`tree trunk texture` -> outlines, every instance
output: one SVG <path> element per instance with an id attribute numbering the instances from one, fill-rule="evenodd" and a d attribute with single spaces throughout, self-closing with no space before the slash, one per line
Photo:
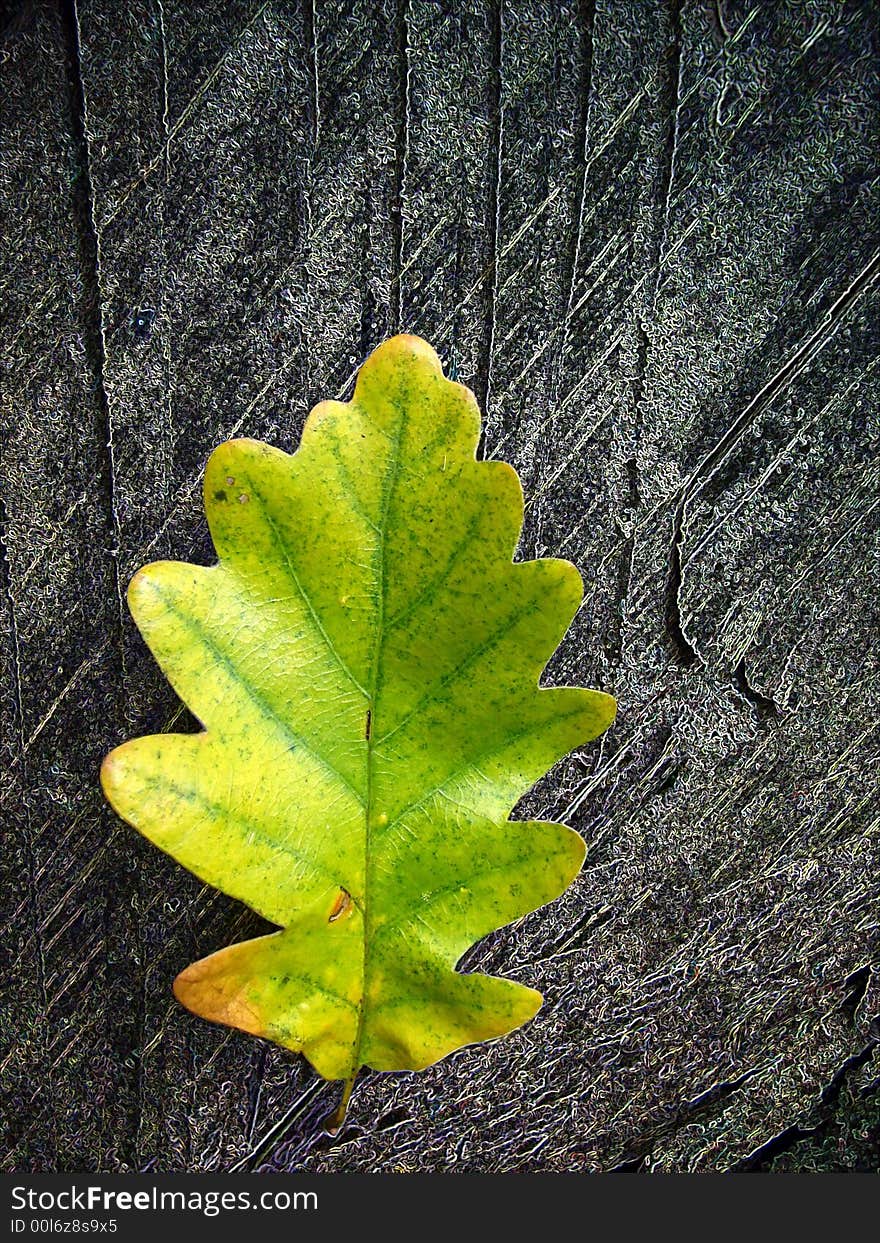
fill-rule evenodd
<path id="1" fill-rule="evenodd" d="M 878 737 L 878 503 L 877 6 L 850 2 L 369 0 L 71 0 L 5 5 L 0 41 L 3 358 L 3 806 L 12 1012 L 3 1024 L 7 1170 L 682 1171 L 878 1169 Z M 340 1135 L 320 1130 L 338 1095 L 300 1057 L 194 1018 L 172 999 L 171 980 L 191 960 L 267 927 L 244 907 L 208 889 L 115 818 L 99 792 L 97 768 L 111 746 L 140 733 L 198 728 L 155 667 L 123 604 L 130 574 L 155 558 L 214 560 L 200 503 L 201 469 L 216 443 L 241 433 L 293 450 L 311 404 L 350 392 L 355 368 L 378 342 L 402 328 L 425 337 L 485 410 L 484 456 L 508 459 L 522 476 L 528 504 L 520 554 L 568 556 L 585 576 L 586 601 L 546 676 L 615 693 L 620 717 L 608 736 L 560 764 L 526 799 L 521 813 L 570 822 L 590 843 L 586 868 L 563 899 L 479 944 L 465 965 L 508 975 L 545 992 L 539 1018 L 509 1039 L 462 1050 L 423 1074 L 363 1075 Z"/>

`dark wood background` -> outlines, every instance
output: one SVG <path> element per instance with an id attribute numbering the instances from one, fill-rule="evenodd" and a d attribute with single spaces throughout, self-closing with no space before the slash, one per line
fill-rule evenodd
<path id="1" fill-rule="evenodd" d="M 12 1004 L 4 1021 L 5 1168 L 23 1170 L 786 1170 L 878 1168 L 878 1088 L 877 549 L 877 5 L 829 1 L 764 3 L 362 0 L 85 0 L 5 5 L 0 43 L 3 368 L 3 806 Z M 97 788 L 98 763 L 110 746 L 137 733 L 196 727 L 158 673 L 123 607 L 124 584 L 139 565 L 157 557 L 212 559 L 200 502 L 200 471 L 212 446 L 237 433 L 293 448 L 310 404 L 346 392 L 362 357 L 401 326 L 426 337 L 485 408 L 485 453 L 514 463 L 528 495 L 522 553 L 570 556 L 587 581 L 586 603 L 547 676 L 613 691 L 621 712 L 609 736 L 560 765 L 527 799 L 527 811 L 570 821 L 591 843 L 585 870 L 564 899 L 483 943 L 467 960 L 542 988 L 547 1004 L 535 1023 L 502 1042 L 463 1050 L 422 1075 L 364 1076 L 340 1136 L 320 1132 L 337 1090 L 277 1047 L 197 1021 L 172 1000 L 171 979 L 191 959 L 260 930 L 259 919 L 199 883 L 113 816 Z"/>

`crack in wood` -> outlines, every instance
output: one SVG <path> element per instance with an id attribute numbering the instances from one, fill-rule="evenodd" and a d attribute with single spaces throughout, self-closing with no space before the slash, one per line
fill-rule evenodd
<path id="1" fill-rule="evenodd" d="M 835 1123 L 834 1108 L 845 1086 L 852 1075 L 873 1059 L 875 1053 L 880 1046 L 880 1039 L 871 1039 L 857 1052 L 845 1060 L 822 1090 L 816 1106 L 819 1118 L 814 1125 L 804 1125 L 799 1122 L 788 1126 L 730 1167 L 727 1172 L 757 1172 L 771 1170 L 775 1159 L 803 1144 L 822 1140 Z"/>

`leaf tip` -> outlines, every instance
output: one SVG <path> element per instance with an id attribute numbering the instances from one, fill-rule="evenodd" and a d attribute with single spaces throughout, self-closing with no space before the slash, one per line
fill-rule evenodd
<path id="1" fill-rule="evenodd" d="M 388 383 L 388 377 L 395 373 L 410 372 L 432 373 L 444 379 L 441 360 L 432 346 L 421 338 L 411 334 L 400 333 L 384 341 L 373 350 L 360 368 L 356 384 L 356 394 L 374 381 Z"/>
<path id="2" fill-rule="evenodd" d="M 430 344 L 422 338 L 410 333 L 399 333 L 383 342 L 373 351 L 371 358 L 390 356 L 408 356 L 421 359 L 431 364 L 435 370 L 443 370 L 438 354 Z"/>
<path id="3" fill-rule="evenodd" d="M 152 598 L 155 607 L 157 589 L 159 588 L 162 568 L 170 563 L 158 561 L 149 563 L 139 568 L 132 577 L 129 582 L 126 593 L 126 599 L 129 610 L 136 623 L 140 626 L 144 614 L 150 611 L 148 601 Z"/>
<path id="4" fill-rule="evenodd" d="M 520 995 L 519 999 L 520 1011 L 519 1026 L 523 1026 L 534 1019 L 542 1008 L 545 999 L 541 992 L 524 985 L 519 985 Z"/>
<path id="5" fill-rule="evenodd" d="M 605 692 L 594 691 L 597 711 L 601 722 L 600 734 L 604 732 L 614 723 L 617 715 L 618 703 L 615 697 Z"/>
<path id="6" fill-rule="evenodd" d="M 138 569 L 132 577 L 129 582 L 126 593 L 127 602 L 131 611 L 134 611 L 138 600 L 143 594 L 149 583 L 149 578 L 148 574 L 149 566 L 145 565 Z"/>
<path id="7" fill-rule="evenodd" d="M 571 855 L 571 867 L 569 883 L 574 880 L 579 873 L 586 858 L 587 850 L 587 846 L 583 837 L 575 830 L 569 828 L 570 836 L 568 843 Z"/>
<path id="8" fill-rule="evenodd" d="M 245 995 L 240 974 L 235 969 L 239 946 L 232 946 L 191 964 L 178 974 L 172 985 L 174 996 L 186 1009 L 203 1018 L 237 1028 L 258 1036 L 264 1036 L 266 1032 L 262 1017 Z"/>
<path id="9" fill-rule="evenodd" d="M 118 784 L 120 775 L 119 750 L 118 746 L 109 752 L 102 761 L 99 773 L 99 779 L 102 790 L 106 798 L 113 804 L 113 795 Z"/>

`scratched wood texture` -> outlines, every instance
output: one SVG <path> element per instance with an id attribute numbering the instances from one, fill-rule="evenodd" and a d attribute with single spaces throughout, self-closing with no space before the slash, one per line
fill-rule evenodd
<path id="1" fill-rule="evenodd" d="M 3 368 L 3 863 L 10 998 L 3 1025 L 4 1168 L 21 1170 L 772 1171 L 880 1168 L 877 755 L 877 5 L 852 3 L 473 0 L 231 0 L 5 4 L 0 37 Z M 212 445 L 239 432 L 293 449 L 310 404 L 347 393 L 358 361 L 398 327 L 426 336 L 486 409 L 484 454 L 514 463 L 528 495 L 522 553 L 570 556 L 586 578 L 586 601 L 547 678 L 599 686 L 619 697 L 620 719 L 606 739 L 561 764 L 526 800 L 527 811 L 570 821 L 591 843 L 586 869 L 564 899 L 483 943 L 467 960 L 542 988 L 547 1002 L 536 1022 L 501 1043 L 463 1050 L 422 1075 L 364 1076 L 344 1131 L 332 1140 L 319 1129 L 336 1096 L 299 1058 L 192 1018 L 172 1000 L 170 980 L 189 961 L 263 927 L 241 906 L 207 889 L 113 817 L 96 785 L 101 755 L 132 734 L 196 726 L 155 669 L 121 602 L 130 573 L 155 557 L 212 558 L 199 498 L 200 472 Z"/>

